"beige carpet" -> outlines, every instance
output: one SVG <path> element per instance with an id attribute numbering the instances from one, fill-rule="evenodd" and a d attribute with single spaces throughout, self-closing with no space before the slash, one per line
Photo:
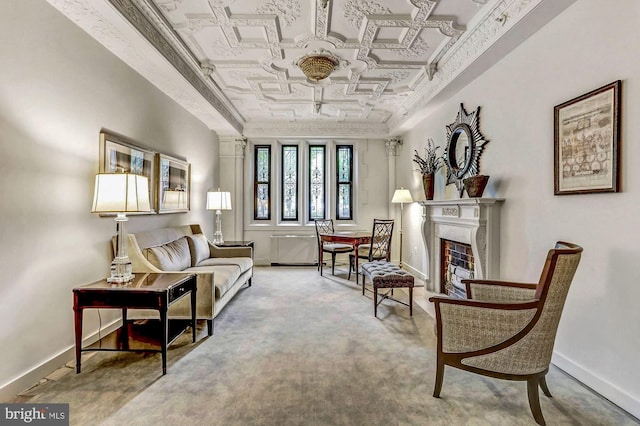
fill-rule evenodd
<path id="1" fill-rule="evenodd" d="M 314 268 L 256 268 L 253 287 L 243 289 L 216 319 L 214 336 L 208 338 L 202 329 L 198 343 L 191 345 L 189 332 L 168 350 L 168 375 L 161 376 L 160 354 L 98 353 L 86 360 L 81 374 L 76 375 L 70 367 L 57 373 L 56 377 L 32 389 L 17 399 L 24 402 L 70 402 L 71 424 L 142 425 L 530 425 L 535 424 L 528 408 L 525 383 L 494 380 L 447 367 L 441 399 L 433 399 L 435 337 L 432 318 L 416 305 L 411 318 L 406 306 L 386 301 L 379 307 L 377 320 L 374 316 L 371 295 L 363 296 L 354 282 L 346 280 L 346 269 L 336 270 L 337 277 L 326 274 L 322 279 Z M 549 425 L 623 425 L 638 424 L 635 419 L 553 367 L 547 380 L 553 399 L 541 395 L 542 410 Z"/>

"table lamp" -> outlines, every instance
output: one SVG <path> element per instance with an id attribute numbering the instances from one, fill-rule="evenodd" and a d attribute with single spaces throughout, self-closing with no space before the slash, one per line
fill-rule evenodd
<path id="1" fill-rule="evenodd" d="M 206 210 L 216 210 L 216 230 L 214 234 L 213 244 L 222 244 L 224 241 L 221 226 L 221 210 L 232 210 L 231 203 L 230 192 L 222 192 L 219 187 L 217 191 L 209 191 L 207 194 L 207 199 Z"/>
<path id="2" fill-rule="evenodd" d="M 128 247 L 126 236 L 125 224 L 128 219 L 125 213 L 136 212 L 150 212 L 149 187 L 148 177 L 127 173 L 101 173 L 96 175 L 92 213 L 116 213 L 116 227 L 117 231 L 116 254 L 111 264 L 111 275 L 106 281 L 112 283 L 125 283 L 130 281 L 135 277 L 132 273 L 132 265 L 128 255 Z"/>
<path id="3" fill-rule="evenodd" d="M 403 203 L 412 203 L 413 201 L 410 191 L 401 187 L 400 189 L 396 189 L 392 198 L 391 202 L 395 204 L 396 203 L 400 203 L 401 207 L 400 224 L 400 247 L 399 252 L 400 254 L 399 265 L 402 269 L 402 261 L 403 239 L 403 227 L 402 223 L 403 209 Z"/>

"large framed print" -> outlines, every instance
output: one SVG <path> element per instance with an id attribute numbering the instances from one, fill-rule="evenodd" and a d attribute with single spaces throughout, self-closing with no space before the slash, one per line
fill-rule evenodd
<path id="1" fill-rule="evenodd" d="M 132 213 L 135 214 L 144 214 L 155 213 L 154 209 L 155 203 L 155 193 L 154 186 L 156 179 L 156 169 L 155 152 L 141 146 L 129 139 L 121 135 L 105 130 L 100 131 L 100 144 L 99 173 L 131 173 L 146 176 L 149 180 L 149 197 L 151 208 L 150 213 Z"/>
<path id="2" fill-rule="evenodd" d="M 556 106 L 554 110 L 554 195 L 608 192 L 620 192 L 619 177 L 621 81 L 619 80 Z"/>
<path id="3" fill-rule="evenodd" d="M 190 206 L 190 164 L 183 160 L 165 154 L 157 153 L 158 163 L 158 182 L 157 186 L 158 204 L 158 213 L 168 213 L 185 212 L 189 210 Z"/>

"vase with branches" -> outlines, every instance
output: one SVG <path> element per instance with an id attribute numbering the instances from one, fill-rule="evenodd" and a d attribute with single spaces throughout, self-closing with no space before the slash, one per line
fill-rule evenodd
<path id="1" fill-rule="evenodd" d="M 434 192 L 434 175 L 443 166 L 443 158 L 438 153 L 439 146 L 435 146 L 433 140 L 429 137 L 427 145 L 425 148 L 425 155 L 421 157 L 417 150 L 413 150 L 415 154 L 413 160 L 418 166 L 423 178 L 423 182 L 425 194 L 427 200 L 432 200 Z"/>

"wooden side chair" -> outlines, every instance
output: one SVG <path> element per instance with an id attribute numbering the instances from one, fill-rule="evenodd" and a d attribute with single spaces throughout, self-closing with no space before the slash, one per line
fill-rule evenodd
<path id="1" fill-rule="evenodd" d="M 359 259 L 365 259 L 369 262 L 376 260 L 383 260 L 390 261 L 391 251 L 391 242 L 394 224 L 394 220 L 374 219 L 371 242 L 368 246 L 360 245 L 358 248 L 358 253 L 351 253 L 349 256 L 349 270 L 348 279 L 350 280 L 352 269 L 355 269 L 355 258 L 357 254 Z M 359 273 L 356 269 L 356 282 Z"/>
<path id="2" fill-rule="evenodd" d="M 335 275 L 335 258 L 338 253 L 348 253 L 354 251 L 354 246 L 347 244 L 322 242 L 319 234 L 333 234 L 334 230 L 333 219 L 327 219 L 325 220 L 315 220 L 315 224 L 318 247 L 318 254 L 321 251 L 331 254 L 332 262 L 332 275 Z M 322 276 L 323 270 L 323 265 L 321 265 L 318 256 L 318 269 Z"/>
<path id="3" fill-rule="evenodd" d="M 459 299 L 435 296 L 428 299 L 435 304 L 437 344 L 437 365 L 433 397 L 438 398 L 442 388 L 445 365 L 494 378 L 526 381 L 530 408 L 536 422 L 541 425 L 545 424 L 540 406 L 538 388 L 539 386 L 547 397 L 551 397 L 545 378 L 549 368 L 557 329 L 568 291 L 581 257 L 582 247 L 568 242 L 558 242 L 549 252 L 539 282 L 535 284 L 516 283 L 490 280 L 463 280 L 467 290 L 468 299 Z"/>

